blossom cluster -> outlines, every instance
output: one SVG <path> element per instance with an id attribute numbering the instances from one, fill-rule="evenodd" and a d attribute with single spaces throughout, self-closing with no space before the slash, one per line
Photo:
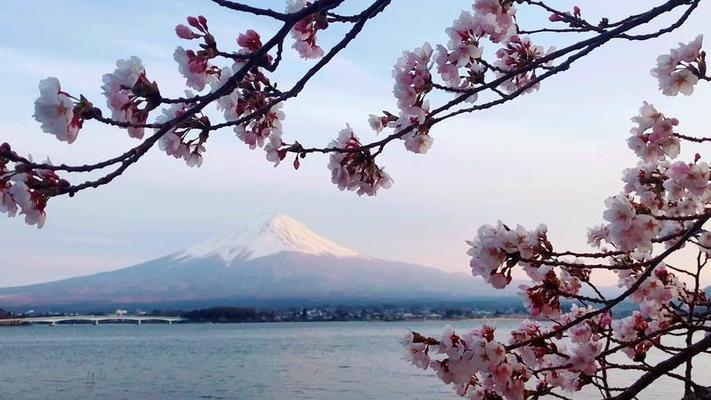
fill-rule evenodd
<path id="1" fill-rule="evenodd" d="M 425 96 L 432 88 L 432 78 L 429 70 L 432 53 L 432 48 L 428 42 L 412 51 L 405 51 L 398 61 L 393 70 L 393 76 L 395 80 L 393 91 L 396 98 L 400 113 L 393 125 L 396 131 L 411 127 L 411 131 L 403 137 L 407 149 L 416 153 L 425 153 L 431 146 L 432 140 L 428 133 L 428 128 L 425 123 L 429 109 L 429 102 L 425 100 Z"/>
<path id="2" fill-rule="evenodd" d="M 500 222 L 496 226 L 486 225 L 480 227 L 475 238 L 467 243 L 471 246 L 467 253 L 471 257 L 470 264 L 472 275 L 481 277 L 495 288 L 502 289 L 511 284 L 514 267 L 521 267 L 531 280 L 533 284 L 520 286 L 524 301 L 532 316 L 558 317 L 561 312 L 561 297 L 577 296 L 581 288 L 581 279 L 587 279 L 588 270 L 580 269 L 554 268 L 554 263 L 549 262 L 553 251 L 552 246 L 547 237 L 547 229 L 543 224 L 531 232 L 520 225 L 514 230 Z"/>
<path id="3" fill-rule="evenodd" d="M 112 118 L 119 122 L 129 123 L 127 130 L 130 137 L 141 139 L 145 133 L 142 125 L 146 123 L 150 111 L 160 104 L 160 95 L 157 84 L 148 80 L 144 66 L 138 57 L 133 56 L 125 60 L 117 60 L 115 72 L 103 76 L 103 92 L 107 100 L 107 105 L 112 112 Z"/>
<path id="4" fill-rule="evenodd" d="M 318 30 L 327 28 L 328 24 L 323 13 L 311 14 L 299 20 L 293 27 L 291 31 L 292 36 L 295 40 L 293 47 L 303 59 L 313 59 L 322 57 L 324 53 L 323 49 L 316 44 L 317 36 L 316 34 Z M 287 13 L 294 13 L 299 11 L 310 4 L 305 0 L 287 0 L 287 5 L 286 9 Z"/>
<path id="5" fill-rule="evenodd" d="M 351 127 L 347 127 L 339 132 L 338 138 L 330 143 L 328 147 L 341 149 L 330 154 L 328 167 L 331 172 L 332 182 L 337 185 L 340 190 L 356 191 L 358 195 L 364 194 L 374 196 L 379 188 L 387 188 L 391 186 L 392 180 L 386 171 L 376 164 L 372 155 L 368 151 L 360 149 L 362 145 Z"/>
<path id="6" fill-rule="evenodd" d="M 178 37 L 185 40 L 202 39 L 204 43 L 200 46 L 201 50 L 195 51 L 190 49 L 186 50 L 179 45 L 174 52 L 174 58 L 179 66 L 179 71 L 186 79 L 186 86 L 201 92 L 219 73 L 219 68 L 214 65 L 209 61 L 217 57 L 217 49 L 215 39 L 209 30 L 205 16 L 191 17 L 186 18 L 189 26 L 180 24 L 176 26 L 175 30 Z"/>
<path id="7" fill-rule="evenodd" d="M 458 394 L 475 399 L 513 399 L 536 398 L 557 388 L 572 393 L 600 378 L 601 361 L 619 349 L 634 362 L 642 362 L 650 350 L 661 345 L 665 334 L 678 322 L 684 306 L 709 305 L 708 297 L 700 289 L 693 290 L 675 273 L 678 269 L 654 258 L 656 244 L 681 247 L 678 238 L 687 232 L 694 220 L 707 215 L 711 202 L 711 169 L 698 153 L 689 161 L 678 161 L 681 140 L 690 138 L 677 132 L 679 121 L 660 112 L 652 105 L 645 102 L 636 117 L 627 146 L 639 157 L 637 166 L 625 170 L 622 178 L 624 191 L 605 200 L 604 224 L 588 230 L 588 241 L 599 253 L 554 252 L 544 225 L 531 231 L 519 226 L 513 229 L 502 223 L 480 227 L 468 250 L 472 274 L 481 277 L 495 288 L 501 289 L 512 283 L 514 268 L 521 268 L 533 283 L 519 286 L 525 303 L 532 317 L 550 319 L 554 324 L 544 326 L 535 321 L 526 321 L 512 333 L 507 345 L 500 348 L 501 355 L 486 355 L 485 349 L 492 343 L 492 339 L 483 340 L 479 332 L 458 335 L 448 326 L 440 339 L 429 338 L 416 333 L 410 334 L 405 342 L 408 358 L 416 367 L 434 369 L 442 382 L 454 384 Z M 625 292 L 620 298 L 629 298 L 639 307 L 631 316 L 613 320 L 614 302 L 608 302 L 590 281 L 593 268 L 609 269 L 617 274 L 618 284 Z M 684 64 L 686 70 L 702 73 L 704 56 L 699 39 L 687 45 L 682 45 L 669 56 L 662 56 L 654 76 L 659 76 L 662 64 L 669 64 L 667 57 L 696 65 Z M 698 244 L 700 270 L 706 262 L 702 257 L 711 255 L 711 233 L 700 229 L 691 239 Z M 532 47 L 514 36 L 507 44 L 507 51 Z M 585 284 L 591 286 L 598 295 L 597 299 L 586 297 L 581 290 Z M 591 301 L 607 306 L 603 309 L 577 305 Z M 563 314 L 563 300 L 574 302 L 571 310 Z M 585 257 L 607 261 L 609 265 L 586 262 Z M 372 124 L 394 122 L 388 114 Z M 659 87 L 666 95 L 675 95 L 676 91 Z M 562 20 L 579 18 L 578 10 Z M 445 359 L 434 359 L 434 352 L 445 355 Z M 534 58 L 543 55 L 538 48 Z"/>
<path id="8" fill-rule="evenodd" d="M 70 144 L 75 141 L 82 126 L 84 121 L 84 117 L 83 112 L 88 108 L 92 108 L 91 104 L 83 98 L 79 101 L 68 93 L 63 91 L 57 78 L 49 77 L 39 82 L 40 97 L 35 100 L 34 108 L 35 110 L 33 117 L 41 124 L 41 129 L 45 132 L 56 136 L 58 140 L 66 142 Z"/>
<path id="9" fill-rule="evenodd" d="M 15 217 L 18 213 L 24 216 L 25 222 L 29 225 L 36 225 L 38 229 L 44 226 L 46 218 L 45 208 L 51 192 L 65 189 L 70 184 L 65 180 L 60 178 L 53 170 L 34 168 L 23 162 L 16 162 L 12 166 L 8 156 L 18 156 L 6 142 L 0 146 L 0 213 L 4 213 L 10 217 Z M 44 164 L 51 165 L 51 161 L 47 159 Z M 26 159 L 32 164 L 32 156 Z"/>
<path id="10" fill-rule="evenodd" d="M 472 399 L 501 399 L 516 400 L 544 394 L 555 388 L 559 388 L 568 392 L 579 390 L 599 368 L 597 358 L 603 351 L 602 333 L 608 329 L 611 323 L 610 314 L 601 314 L 571 330 L 566 340 L 559 339 L 535 340 L 550 331 L 536 321 L 526 320 L 510 334 L 508 346 L 519 346 L 516 350 L 507 351 L 507 345 L 495 339 L 495 328 L 487 325 L 459 334 L 447 325 L 439 339 L 429 338 L 413 332 L 403 338 L 407 359 L 418 368 L 434 370 L 440 380 L 447 384 L 452 384 L 459 395 Z M 574 306 L 570 312 L 561 316 L 561 321 L 567 322 L 593 311 L 593 309 Z"/>
<path id="11" fill-rule="evenodd" d="M 684 226 L 678 221 L 666 219 L 660 220 L 655 217 L 661 215 L 672 217 L 692 216 L 702 212 L 711 199 L 711 189 L 709 185 L 710 170 L 708 164 L 697 155 L 692 162 L 671 161 L 680 154 L 680 140 L 675 130 L 679 123 L 678 119 L 667 117 L 652 105 L 645 102 L 641 108 L 639 115 L 631 120 L 638 125 L 631 129 L 631 136 L 628 140 L 628 145 L 640 159 L 638 166 L 623 171 L 624 192 L 608 198 L 605 203 L 607 209 L 602 216 L 609 223 L 590 229 L 588 236 L 589 242 L 598 247 L 607 242 L 620 250 L 634 252 L 639 259 L 651 254 L 654 237 L 665 236 L 679 232 Z"/>
<path id="12" fill-rule="evenodd" d="M 532 44 L 529 37 L 521 37 L 514 35 L 509 41 L 507 45 L 495 52 L 498 59 L 495 65 L 498 77 L 500 77 L 514 71 L 518 71 L 538 61 L 546 55 L 542 46 Z M 521 90 L 525 92 L 531 92 L 537 90 L 541 84 L 536 81 L 536 75 L 535 70 L 528 72 L 522 72 L 517 74 L 511 78 L 504 81 L 500 86 L 509 93 L 511 93 Z M 549 53 L 555 49 L 551 48 L 548 52 Z"/>
<path id="13" fill-rule="evenodd" d="M 621 349 L 628 357 L 636 361 L 640 361 L 644 360 L 646 353 L 653 347 L 654 343 L 659 341 L 661 336 L 657 333 L 662 329 L 658 326 L 658 321 L 648 321 L 642 313 L 635 310 L 631 316 L 615 321 L 614 325 L 615 339 L 621 343 L 629 345 Z"/>
<path id="14" fill-rule="evenodd" d="M 529 38 L 521 38 L 517 35 L 516 10 L 512 1 L 500 0 L 475 0 L 472 6 L 473 12 L 463 11 L 446 31 L 449 39 L 446 45 L 438 45 L 434 48 L 427 42 L 411 51 L 405 51 L 394 66 L 392 75 L 394 79 L 393 93 L 397 103 L 398 113 L 384 111 L 382 115 L 369 115 L 369 124 L 376 133 L 382 132 L 385 128 L 392 129 L 397 137 L 403 140 L 406 149 L 412 152 L 422 154 L 427 152 L 432 145 L 433 139 L 429 133 L 431 125 L 429 101 L 426 96 L 435 88 L 450 92 L 468 102 L 475 102 L 478 98 L 477 85 L 484 85 L 486 72 L 493 67 L 498 76 L 527 67 L 545 56 L 541 47 L 532 45 Z M 535 79 L 535 72 L 522 73 L 503 81 L 500 86 L 511 93 L 521 87 L 527 92 L 537 88 L 537 84 L 529 83 Z M 482 59 L 485 41 L 505 46 L 497 52 L 498 62 L 492 67 Z M 434 82 L 432 72 L 434 66 L 444 85 Z"/>
<path id="15" fill-rule="evenodd" d="M 536 262 L 553 250 L 547 238 L 547 229 L 545 225 L 541 225 L 531 232 L 520 226 L 513 230 L 499 221 L 496 226 L 484 225 L 478 229 L 476 237 L 467 243 L 471 246 L 467 253 L 471 257 L 470 266 L 473 275 L 482 277 L 494 287 L 501 289 L 507 286 L 511 281 L 512 267 L 520 263 L 532 279 L 541 281 L 550 269 Z"/>
<path id="16" fill-rule="evenodd" d="M 408 349 L 408 357 L 413 364 L 423 369 L 432 369 L 445 384 L 453 384 L 459 395 L 475 399 L 485 399 L 488 393 L 496 393 L 507 398 L 523 398 L 524 382 L 530 378 L 530 372 L 511 354 L 507 354 L 504 345 L 495 340 L 495 328 L 486 325 L 479 329 L 475 329 L 458 335 L 451 326 L 446 326 L 439 340 L 430 340 L 412 332 L 402 341 Z M 444 359 L 430 359 L 430 351 L 446 356 Z"/>
<path id="17" fill-rule="evenodd" d="M 285 117 L 281 104 L 276 102 L 276 94 L 275 89 L 269 79 L 260 68 L 253 68 L 245 72 L 233 91 L 218 100 L 218 109 L 222 110 L 226 121 L 236 121 L 249 116 L 254 116 L 235 126 L 234 131 L 239 139 L 253 149 L 257 147 L 266 149 L 266 159 L 277 165 L 287 155 L 282 149 L 282 122 Z M 261 38 L 259 34 L 251 29 L 239 35 L 237 42 L 240 47 L 240 54 L 247 56 L 255 52 L 262 47 Z M 238 59 L 233 65 L 231 71 L 225 67 L 220 74 L 220 79 L 213 83 L 214 91 L 227 84 L 230 77 L 243 69 L 245 63 Z"/>
<path id="18" fill-rule="evenodd" d="M 277 165 L 284 159 L 288 151 L 298 152 L 299 144 L 287 144 L 282 139 L 282 123 L 284 116 L 280 103 L 280 92 L 265 73 L 277 65 L 268 52 L 255 61 L 254 56 L 263 46 L 259 33 L 249 29 L 237 37 L 238 52 L 234 53 L 221 52 L 204 16 L 189 16 L 186 23 L 175 26 L 175 32 L 179 39 L 201 41 L 197 50 L 178 47 L 174 54 L 180 73 L 185 77 L 187 86 L 200 92 L 209 86 L 213 92 L 224 91 L 214 100 L 239 139 L 252 148 L 264 148 L 267 159 Z M 399 132 L 407 150 L 417 153 L 426 153 L 431 146 L 428 93 L 434 88 L 431 71 L 435 63 L 444 81 L 456 92 L 472 89 L 476 84 L 482 84 L 487 67 L 481 61 L 483 40 L 510 46 L 521 41 L 516 35 L 515 10 L 511 1 L 495 0 L 475 0 L 472 13 L 464 11 L 447 31 L 450 40 L 446 46 L 437 46 L 437 56 L 433 58 L 433 48 L 427 43 L 412 51 L 405 51 L 393 69 L 395 82 L 393 91 L 398 102 L 398 114 L 385 111 L 381 116 L 371 115 L 368 122 L 377 133 L 386 128 Z M 104 76 L 104 92 L 113 119 L 127 129 L 131 137 L 142 138 L 149 113 L 163 103 L 157 84 L 148 80 L 140 59 L 132 57 L 117 62 L 117 70 Z M 368 151 L 354 151 L 352 140 L 347 151 L 331 157 L 329 166 L 337 186 L 373 195 L 378 188 L 390 186 L 392 180 L 375 162 Z M 159 141 L 160 148 L 171 156 L 184 159 L 191 166 L 201 165 L 209 130 L 209 120 L 201 117 L 188 119 L 173 127 L 168 127 Z M 328 28 L 328 15 L 324 10 L 299 18 L 291 28 L 295 48 L 302 58 L 319 58 L 325 53 L 317 43 L 317 31 Z M 156 123 L 167 125 L 201 101 L 201 96 L 190 95 L 183 104 L 174 102 L 156 118 Z M 63 137 L 72 138 L 91 104 L 87 102 L 76 113 L 62 112 L 63 117 L 72 114 L 74 121 L 62 125 L 66 132 Z M 286 13 L 293 14 L 313 5 L 308 0 L 287 0 Z M 514 54 L 509 54 L 508 59 L 518 58 L 518 66 L 535 57 Z M 54 102 L 71 103 L 58 88 Z M 232 60 L 232 67 L 220 67 L 215 62 L 220 58 Z M 526 49 L 519 52 L 536 53 L 539 47 L 523 45 Z M 345 166 L 337 173 L 333 159 L 339 159 L 338 164 Z M 188 132 L 198 130 L 198 136 L 190 139 Z M 473 92 L 466 100 L 475 101 L 477 97 Z M 298 155 L 293 166 L 299 167 Z"/>
<path id="19" fill-rule="evenodd" d="M 394 129 L 396 133 L 403 131 L 401 135 L 407 150 L 421 154 L 427 152 L 432 144 L 432 138 L 429 134 L 430 123 L 428 123 L 429 103 L 425 97 L 434 87 L 431 70 L 436 65 L 437 71 L 449 90 L 457 94 L 461 94 L 484 82 L 484 77 L 487 67 L 480 61 L 483 53 L 482 41 L 486 39 L 493 43 L 506 43 L 516 36 L 515 11 L 512 2 L 495 0 L 476 0 L 473 5 L 474 14 L 464 10 L 446 31 L 450 39 L 446 45 L 437 45 L 435 55 L 431 45 L 427 42 L 411 51 L 405 51 L 399 59 L 393 69 L 394 86 L 393 91 L 399 111 L 396 118 L 388 112 L 382 116 L 370 115 L 369 121 L 374 131 L 379 132 L 385 127 Z M 476 101 L 477 93 L 470 93 L 466 100 L 470 102 Z"/>
<path id="20" fill-rule="evenodd" d="M 515 16 L 516 10 L 512 2 L 504 2 L 497 0 L 477 0 L 473 5 L 474 15 L 464 10 L 460 15 L 446 31 L 450 39 L 446 46 L 438 45 L 435 61 L 439 73 L 443 81 L 453 88 L 466 89 L 483 82 L 485 67 L 481 62 L 483 51 L 482 40 L 487 39 L 493 43 L 508 43 L 516 34 Z M 471 96 L 469 101 L 475 101 L 477 97 Z M 462 76 L 462 68 L 466 74 Z"/>
<path id="21" fill-rule="evenodd" d="M 677 119 L 668 117 L 656 110 L 654 106 L 645 101 L 640 109 L 639 115 L 632 118 L 633 122 L 637 123 L 637 126 L 631 129 L 632 136 L 628 140 L 628 147 L 633 150 L 636 154 L 643 162 L 652 163 L 656 163 L 663 160 L 676 158 L 680 151 L 680 144 L 679 139 L 675 136 L 673 131 L 679 122 Z"/>
<path id="22" fill-rule="evenodd" d="M 188 166 L 193 167 L 202 165 L 205 149 L 204 145 L 208 138 L 208 130 L 204 130 L 210 126 L 209 118 L 205 117 L 200 118 L 194 117 L 190 117 L 165 132 L 158 141 L 159 148 L 168 155 L 178 159 L 183 159 Z M 156 118 L 156 123 L 162 123 L 173 120 L 186 113 L 187 107 L 184 103 L 177 103 L 163 110 Z M 191 130 L 198 130 L 201 132 L 197 138 L 189 139 L 188 135 Z"/>
<path id="23" fill-rule="evenodd" d="M 691 95 L 699 79 L 705 77 L 706 70 L 705 53 L 701 49 L 703 41 L 703 36 L 699 35 L 693 41 L 686 44 L 680 42 L 677 48 L 671 50 L 670 53 L 661 55 L 657 59 L 657 65 L 651 70 L 651 74 L 658 79 L 659 88 L 665 95 L 674 96 L 680 93 L 687 95 Z"/>

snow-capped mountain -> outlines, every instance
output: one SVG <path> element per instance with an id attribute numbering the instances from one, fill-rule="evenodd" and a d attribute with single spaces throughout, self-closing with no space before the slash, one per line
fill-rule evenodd
<path id="1" fill-rule="evenodd" d="M 200 305 L 251 304 L 282 302 L 352 301 L 465 298 L 511 295 L 513 291 L 496 291 L 477 278 L 464 274 L 450 274 L 434 268 L 408 263 L 381 260 L 365 256 L 320 236 L 290 217 L 276 215 L 254 221 L 231 233 L 155 260 L 119 270 L 35 285 L 0 289 L 0 307 L 8 309 L 28 307 L 86 305 L 97 307 L 140 305 L 164 308 Z"/>
<path id="2" fill-rule="evenodd" d="M 337 244 L 316 234 L 304 225 L 290 217 L 280 214 L 259 218 L 233 233 L 212 240 L 197 244 L 175 256 L 176 261 L 185 261 L 218 255 L 228 265 L 235 261 L 245 261 L 282 252 L 295 252 L 318 255 L 330 255 L 340 257 L 356 257 L 360 255 L 355 251 Z"/>

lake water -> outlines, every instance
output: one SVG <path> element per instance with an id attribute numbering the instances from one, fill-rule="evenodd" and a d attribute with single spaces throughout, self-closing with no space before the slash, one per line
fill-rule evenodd
<path id="1" fill-rule="evenodd" d="M 32 326 L 0 329 L 0 400 L 17 400 L 45 399 L 60 400 L 95 399 L 109 400 L 130 399 L 170 400 L 189 399 L 386 399 L 457 399 L 450 388 L 444 386 L 428 371 L 419 370 L 405 362 L 399 340 L 409 329 L 439 336 L 444 321 L 412 321 L 408 322 L 347 322 L 235 324 L 123 325 Z M 658 385 L 653 391 L 644 393 L 641 399 L 680 399 L 681 385 L 673 381 Z M 518 321 L 499 320 L 494 322 L 498 333 L 518 326 Z M 483 320 L 451 322 L 454 327 L 467 328 L 481 324 Z M 711 363 L 705 363 L 700 372 L 711 376 Z M 576 395 L 575 398 L 599 398 L 594 395 Z"/>

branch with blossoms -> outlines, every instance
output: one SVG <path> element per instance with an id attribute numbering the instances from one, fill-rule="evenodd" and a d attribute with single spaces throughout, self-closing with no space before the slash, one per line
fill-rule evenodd
<path id="1" fill-rule="evenodd" d="M 525 321 L 508 335 L 498 335 L 491 325 L 460 333 L 447 326 L 439 338 L 427 337 L 413 331 L 404 340 L 409 360 L 418 367 L 433 370 L 445 384 L 452 384 L 461 396 L 474 399 L 535 399 L 545 396 L 567 398 L 584 389 L 595 391 L 604 399 L 634 399 L 662 376 L 679 382 L 680 394 L 685 399 L 708 399 L 711 394 L 706 371 L 694 371 L 694 359 L 711 354 L 711 302 L 701 283 L 709 274 L 709 258 L 711 254 L 711 232 L 704 227 L 711 217 L 711 171 L 699 152 L 689 161 L 678 160 L 682 142 L 696 145 L 706 142 L 706 138 L 678 133 L 679 120 L 664 114 L 646 101 L 635 118 L 627 146 L 640 158 L 637 165 L 622 172 L 623 190 L 605 201 L 604 224 L 588 230 L 588 242 L 596 252 L 555 251 L 543 224 L 532 231 L 520 226 L 513 228 L 501 223 L 482 226 L 469 244 L 472 274 L 483 278 L 495 288 L 503 289 L 511 283 L 515 271 L 524 272 L 532 283 L 520 286 L 523 300 L 533 319 Z M 659 89 L 664 95 L 692 94 L 699 81 L 705 80 L 706 54 L 702 49 L 702 35 L 684 44 L 659 57 L 651 73 L 659 81 Z M 623 292 L 614 298 L 607 298 L 592 280 L 594 272 L 602 269 L 616 273 Z M 690 246 L 696 247 L 695 265 L 680 267 L 667 262 L 668 257 Z M 624 301 L 634 302 L 638 309 L 625 317 L 616 306 Z M 655 364 L 648 362 L 650 353 L 665 359 Z M 584 295 L 584 286 L 592 289 L 593 296 Z M 563 304 L 573 304 L 567 313 Z M 620 353 L 624 354 L 626 361 L 620 361 Z"/>
<path id="2" fill-rule="evenodd" d="M 370 20 L 382 14 L 392 0 L 375 0 L 355 14 L 343 16 L 338 10 L 346 0 L 289 0 L 283 12 L 225 0 L 212 1 L 227 9 L 281 22 L 281 27 L 266 41 L 254 29 L 238 34 L 235 47 L 217 43 L 204 16 L 192 17 L 175 28 L 176 36 L 194 45 L 176 48 L 173 56 L 188 88 L 183 98 L 165 98 L 137 56 L 117 61 L 116 69 L 102 78 L 108 114 L 83 95 L 74 96 L 53 77 L 40 82 L 40 96 L 35 103 L 35 116 L 42 130 L 72 144 L 86 124 L 101 123 L 127 132 L 129 137 L 140 140 L 139 144 L 110 159 L 83 165 L 37 163 L 5 144 L 0 147 L 0 210 L 10 216 L 23 214 L 27 223 L 40 227 L 45 223 L 47 202 L 54 196 L 70 195 L 111 183 L 155 146 L 192 167 L 201 166 L 211 137 L 228 128 L 251 149 L 264 149 L 267 160 L 277 166 L 291 153 L 295 169 L 312 153 L 329 154 L 328 169 L 337 188 L 371 196 L 392 185 L 392 178 L 376 160 L 391 142 L 402 141 L 408 151 L 423 154 L 432 146 L 434 125 L 461 114 L 492 108 L 538 90 L 542 81 L 570 68 L 578 60 L 614 39 L 645 40 L 659 36 L 681 26 L 701 0 L 669 0 L 647 10 L 612 22 L 607 17 L 596 24 L 585 20 L 579 6 L 567 13 L 535 0 L 475 0 L 471 12 L 463 11 L 446 31 L 448 43 L 432 46 L 428 42 L 412 51 L 405 51 L 395 65 L 393 91 L 398 109 L 370 115 L 368 120 L 375 134 L 388 131 L 386 136 L 367 143 L 347 125 L 326 147 L 306 147 L 297 140 L 286 141 L 282 132 L 283 104 L 305 90 L 309 81 L 355 39 Z M 274 80 L 273 73 L 283 67 L 283 51 L 290 45 L 303 59 L 315 62 L 288 90 Z M 692 80 L 685 71 L 706 80 L 702 57 L 676 66 L 669 91 Z M 551 17 L 539 23 L 545 27 L 525 29 L 517 21 L 517 8 L 543 8 Z M 318 35 L 335 24 L 349 26 L 345 34 L 328 51 L 319 46 Z M 562 29 L 559 50 L 543 48 L 534 44 L 532 36 Z M 663 29 L 642 34 L 636 32 L 667 13 L 677 14 L 675 21 Z M 99 171 L 103 174 L 95 179 L 73 184 L 74 174 Z M 225 121 L 211 121 L 204 112 L 211 103 L 222 113 Z M 452 96 L 435 108 L 429 102 Z"/>
<path id="3" fill-rule="evenodd" d="M 105 112 L 84 95 L 72 95 L 54 76 L 41 81 L 34 115 L 42 130 L 71 145 L 90 124 L 104 124 L 124 131 L 139 144 L 109 159 L 82 165 L 53 164 L 22 156 L 7 143 L 0 145 L 0 211 L 11 217 L 22 214 L 29 225 L 44 226 L 48 199 L 108 185 L 155 147 L 192 167 L 201 167 L 211 138 L 229 129 L 250 149 L 263 149 L 267 160 L 277 166 L 290 155 L 295 169 L 311 154 L 327 154 L 331 180 L 339 189 L 369 195 L 392 185 L 392 178 L 376 161 L 389 144 L 402 141 L 406 150 L 423 155 L 433 144 L 434 126 L 456 116 L 495 107 L 539 90 L 543 81 L 573 67 L 575 63 L 611 41 L 622 40 L 632 43 L 653 39 L 681 27 L 698 6 L 701 0 L 666 0 L 633 15 L 590 21 L 581 7 L 561 11 L 540 0 L 474 0 L 471 10 L 462 11 L 445 31 L 448 42 L 433 46 L 428 43 L 403 53 L 393 68 L 395 108 L 367 116 L 376 139 L 364 140 L 347 124 L 327 146 L 304 146 L 296 139 L 284 139 L 282 105 L 307 89 L 309 81 L 355 40 L 372 19 L 381 16 L 393 0 L 371 0 L 353 15 L 340 12 L 346 0 L 288 0 L 284 12 L 228 0 L 212 0 L 224 9 L 277 21 L 281 27 L 269 37 L 250 29 L 238 34 L 234 44 L 217 43 L 205 16 L 189 17 L 174 32 L 191 46 L 177 47 L 173 55 L 187 87 L 184 97 L 166 98 L 137 56 L 117 61 L 115 71 L 102 76 Z M 533 230 L 499 224 L 482 226 L 470 243 L 471 271 L 499 289 L 509 286 L 517 270 L 527 275 L 531 282 L 520 289 L 531 318 L 504 338 L 491 326 L 460 333 L 448 327 L 439 339 L 412 332 L 405 340 L 410 360 L 420 368 L 432 370 L 461 395 L 474 399 L 535 399 L 547 396 L 564 399 L 587 387 L 607 399 L 633 399 L 661 376 L 680 382 L 686 399 L 702 398 L 710 393 L 694 372 L 694 359 L 711 351 L 711 302 L 701 286 L 711 252 L 711 232 L 704 227 L 711 216 L 710 168 L 699 153 L 692 160 L 677 161 L 682 143 L 701 145 L 711 139 L 679 130 L 680 122 L 644 102 L 627 143 L 640 159 L 637 165 L 624 171 L 622 192 L 605 200 L 604 224 L 590 229 L 587 238 L 594 251 L 556 251 L 543 225 Z M 709 81 L 702 36 L 659 57 L 651 72 L 664 95 L 691 95 L 699 82 Z M 275 81 L 274 72 L 289 67 L 283 56 L 290 47 L 311 65 L 293 84 Z M 600 269 L 617 273 L 622 293 L 608 299 L 592 278 Z M 673 266 L 667 258 L 685 248 L 696 248 L 696 266 Z M 517 14 L 524 9 L 542 10 L 549 16 L 533 26 L 520 26 Z M 346 28 L 331 48 L 322 49 L 318 36 L 335 24 Z M 537 35 L 555 35 L 557 48 L 545 49 L 534 42 Z M 639 309 L 629 316 L 618 315 L 618 305 L 624 301 L 636 302 Z M 634 383 L 617 381 L 619 370 L 638 374 Z M 670 14 L 673 22 L 649 31 L 649 25 Z M 101 172 L 97 179 L 75 182 L 76 174 Z M 224 120 L 212 121 L 207 115 L 207 107 L 214 105 Z M 666 359 L 653 366 L 648 360 L 651 352 Z"/>

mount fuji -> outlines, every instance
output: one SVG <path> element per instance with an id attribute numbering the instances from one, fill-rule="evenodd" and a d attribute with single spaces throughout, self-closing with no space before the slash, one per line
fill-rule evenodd
<path id="1" fill-rule="evenodd" d="M 376 259 L 335 243 L 315 233 L 298 221 L 283 215 L 273 215 L 253 221 L 231 233 L 154 260 L 118 270 L 34 285 L 0 289 L 0 307 L 14 309 L 29 307 L 41 308 L 82 306 L 87 307 L 134 306 L 171 308 L 214 305 L 243 304 L 257 305 L 317 302 L 431 300 L 461 299 L 511 295 L 512 291 L 496 291 L 482 281 L 463 273 L 454 274 L 421 265 Z"/>
<path id="2" fill-rule="evenodd" d="M 228 266 L 234 262 L 246 261 L 282 252 L 294 252 L 317 255 L 329 255 L 339 257 L 356 257 L 360 255 L 355 251 L 341 246 L 318 235 L 299 222 L 285 215 L 277 214 L 256 219 L 234 233 L 223 236 L 213 240 L 198 244 L 178 254 L 175 259 L 181 261 L 186 261 L 214 256 L 221 258 Z"/>

